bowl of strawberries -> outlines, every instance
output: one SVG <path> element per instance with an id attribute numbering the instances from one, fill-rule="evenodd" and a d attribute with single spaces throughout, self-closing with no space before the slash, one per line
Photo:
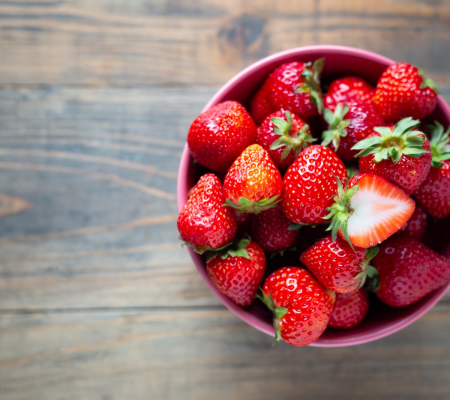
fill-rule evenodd
<path id="1" fill-rule="evenodd" d="M 394 333 L 417 320 L 444 296 L 450 285 L 450 108 L 440 96 L 433 82 L 414 66 L 359 49 L 339 46 L 310 46 L 281 52 L 255 63 L 237 75 L 220 89 L 190 126 L 180 166 L 178 183 L 179 233 L 203 279 L 225 306 L 253 327 L 293 346 L 339 347 L 366 343 Z"/>

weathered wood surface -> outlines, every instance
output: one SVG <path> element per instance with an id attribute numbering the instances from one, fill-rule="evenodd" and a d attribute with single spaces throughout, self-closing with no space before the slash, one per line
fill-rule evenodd
<path id="1" fill-rule="evenodd" d="M 446 1 L 403 0 L 342 0 L 285 0 L 279 1 L 259 0 L 248 2 L 237 0 L 134 1 L 86 0 L 1 0 L 0 5 L 0 84 L 12 85 L 22 84 L 127 86 L 160 85 L 220 85 L 250 63 L 277 51 L 308 44 L 336 44 L 354 46 L 377 52 L 395 59 L 409 61 L 419 65 L 440 83 L 450 82 L 448 71 L 450 39 L 448 28 L 450 24 L 450 3 Z"/>
<path id="2" fill-rule="evenodd" d="M 437 80 L 446 99 L 450 101 L 450 3 L 442 1 L 261 1 L 250 2 L 186 1 L 106 1 L 0 0 L 0 399 L 279 399 L 367 399 L 450 400 L 450 295 L 422 319 L 401 332 L 372 344 L 340 349 L 293 349 L 283 344 L 271 349 L 271 339 L 245 325 L 221 305 L 203 282 L 176 236 L 176 173 L 188 126 L 219 86 L 246 65 L 273 52 L 297 46 L 322 43 L 352 45 L 418 64 Z"/>

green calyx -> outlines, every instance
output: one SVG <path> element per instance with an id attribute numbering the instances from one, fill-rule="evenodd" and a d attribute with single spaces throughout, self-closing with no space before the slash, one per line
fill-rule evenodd
<path id="1" fill-rule="evenodd" d="M 324 108 L 320 85 L 320 75 L 323 69 L 325 58 L 321 58 L 316 60 L 311 65 L 311 62 L 306 63 L 304 70 L 301 75 L 304 82 L 299 85 L 294 91 L 296 93 L 309 93 L 313 105 L 317 107 L 319 114 L 323 114 L 323 108 Z"/>
<path id="2" fill-rule="evenodd" d="M 348 220 L 354 211 L 351 207 L 350 199 L 359 189 L 359 184 L 348 189 L 348 180 L 346 181 L 345 188 L 342 185 L 341 181 L 336 177 L 335 178 L 337 182 L 338 190 L 337 194 L 333 197 L 334 203 L 326 209 L 330 213 L 323 218 L 332 220 L 327 230 L 332 232 L 332 240 L 335 242 L 340 229 L 345 239 L 354 251 L 353 245 L 348 236 Z"/>
<path id="3" fill-rule="evenodd" d="M 370 291 L 375 292 L 379 289 L 380 285 L 380 279 L 379 274 L 376 268 L 370 265 L 367 268 L 367 276 L 369 279 L 366 285 L 366 289 Z"/>
<path id="4" fill-rule="evenodd" d="M 214 249 L 209 246 L 210 245 L 204 246 L 198 246 L 191 243 L 185 240 L 180 236 L 179 237 L 179 238 L 182 242 L 182 246 L 186 246 L 190 247 L 197 253 L 201 255 L 205 253 L 206 251 L 211 252 L 219 252 L 225 249 L 230 246 L 231 242 L 225 244 L 218 248 Z"/>
<path id="5" fill-rule="evenodd" d="M 396 124 L 392 130 L 387 127 L 377 127 L 373 129 L 382 136 L 372 136 L 360 141 L 352 147 L 352 150 L 362 150 L 355 157 L 363 157 L 371 154 L 375 154 L 374 161 L 377 163 L 383 160 L 391 159 L 396 164 L 400 159 L 404 155 L 414 158 L 418 158 L 423 154 L 429 152 L 423 148 L 426 137 L 424 133 L 413 129 L 421 122 L 408 117 L 401 120 Z"/>
<path id="6" fill-rule="evenodd" d="M 322 146 L 327 146 L 331 143 L 336 151 L 339 146 L 341 137 L 347 136 L 347 128 L 350 124 L 350 120 L 343 119 L 349 110 L 349 107 L 342 103 L 338 103 L 335 109 L 334 114 L 331 110 L 327 109 L 324 110 L 324 117 L 328 125 L 328 129 L 322 133 Z"/>
<path id="7" fill-rule="evenodd" d="M 424 89 L 428 87 L 431 88 L 437 95 L 439 92 L 436 84 L 433 80 L 426 78 L 422 70 L 419 69 L 418 72 L 419 74 L 422 78 L 422 82 L 420 85 L 420 89 Z"/>
<path id="8" fill-rule="evenodd" d="M 226 198 L 226 203 L 222 206 L 227 206 L 231 207 L 235 209 L 240 213 L 249 213 L 258 214 L 259 212 L 267 210 L 276 206 L 281 199 L 278 195 L 268 199 L 263 199 L 256 202 L 252 202 L 244 197 L 240 197 L 238 201 L 239 203 L 238 205 L 234 203 L 231 199 Z"/>
<path id="9" fill-rule="evenodd" d="M 370 261 L 378 254 L 379 250 L 378 246 L 374 246 L 366 250 L 366 254 L 364 260 L 360 265 L 362 271 L 353 279 L 361 281 L 358 288 L 362 287 L 365 284 L 367 277 L 372 278 L 374 277 L 375 272 L 377 273 L 376 269 L 373 267 L 369 265 Z"/>
<path id="10" fill-rule="evenodd" d="M 444 127 L 438 122 L 436 120 L 434 125 L 427 125 L 431 133 L 430 145 L 432 154 L 432 166 L 436 168 L 442 168 L 444 164 L 443 161 L 450 159 L 450 126 L 444 133 Z"/>
<path id="11" fill-rule="evenodd" d="M 293 124 L 291 113 L 288 111 L 284 111 L 286 120 L 274 117 L 271 120 L 274 126 L 273 130 L 274 134 L 281 136 L 275 141 L 274 141 L 270 147 L 271 150 L 276 150 L 283 147 L 285 147 L 281 155 L 281 160 L 285 159 L 292 150 L 295 158 L 299 155 L 301 151 L 307 147 L 316 140 L 309 134 L 310 129 L 308 124 L 304 124 L 300 130 L 293 136 L 290 134 Z"/>
<path id="12" fill-rule="evenodd" d="M 256 297 L 262 301 L 272 312 L 274 316 L 273 324 L 275 329 L 275 339 L 272 345 L 275 345 L 281 338 L 281 334 L 279 324 L 279 320 L 287 313 L 288 309 L 281 307 L 275 307 L 272 296 L 271 295 L 267 296 L 265 292 L 261 288 L 261 295 L 257 293 Z"/>
<path id="13" fill-rule="evenodd" d="M 231 243 L 219 249 L 209 252 L 207 258 L 207 262 L 216 257 L 220 256 L 224 260 L 229 257 L 243 257 L 250 260 L 251 258 L 247 252 L 246 248 L 249 244 L 251 240 L 249 236 L 246 236 L 237 243 Z"/>

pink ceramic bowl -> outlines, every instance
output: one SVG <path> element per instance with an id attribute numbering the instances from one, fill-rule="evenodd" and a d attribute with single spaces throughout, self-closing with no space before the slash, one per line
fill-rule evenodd
<path id="1" fill-rule="evenodd" d="M 284 63 L 294 61 L 313 61 L 318 58 L 325 57 L 325 65 L 322 75 L 322 81 L 327 81 L 347 75 L 355 75 L 363 78 L 375 85 L 382 72 L 394 61 L 377 54 L 355 48 L 326 45 L 297 48 L 275 54 L 253 64 L 238 74 L 222 87 L 205 106 L 204 111 L 226 100 L 236 100 L 247 106 L 253 93 L 274 68 Z M 408 326 L 422 316 L 441 299 L 449 288 L 450 283 L 433 292 L 414 305 L 398 309 L 387 307 L 376 300 L 372 302 L 369 313 L 361 325 L 353 330 L 341 331 L 327 329 L 321 337 L 310 346 L 335 347 L 355 345 L 369 342 L 392 334 Z M 210 288 L 226 307 L 248 324 L 269 335 L 274 336 L 271 313 L 258 301 L 246 308 L 237 305 L 217 290 L 211 283 L 207 275 L 204 260 L 190 249 L 190 254 L 200 274 Z M 206 171 L 194 164 L 186 144 L 182 157 L 179 169 L 178 192 L 178 207 L 180 211 L 186 202 L 188 190 L 196 183 L 200 175 Z M 450 258 L 450 234 L 448 230 L 450 223 L 448 218 L 432 224 L 428 241 L 436 251 Z M 439 96 L 438 106 L 431 118 L 438 120 L 445 126 L 450 125 L 450 108 L 443 99 Z"/>

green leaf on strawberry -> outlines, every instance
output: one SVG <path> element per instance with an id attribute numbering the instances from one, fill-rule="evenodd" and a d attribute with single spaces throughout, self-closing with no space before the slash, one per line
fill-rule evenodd
<path id="1" fill-rule="evenodd" d="M 444 127 L 438 122 L 436 120 L 434 125 L 428 125 L 432 135 L 430 142 L 430 144 L 432 155 L 432 166 L 436 168 L 442 168 L 444 165 L 443 161 L 450 159 L 450 126 L 444 133 Z"/>
<path id="2" fill-rule="evenodd" d="M 372 136 L 360 141 L 352 147 L 352 150 L 362 150 L 355 157 L 364 157 L 370 154 L 375 154 L 374 162 L 377 163 L 390 158 L 395 165 L 404 154 L 413 158 L 419 158 L 423 154 L 429 152 L 424 147 L 424 143 L 426 138 L 425 134 L 414 129 L 420 122 L 409 117 L 401 120 L 396 124 L 392 130 L 388 127 L 377 127 L 373 129 L 381 136 Z"/>

